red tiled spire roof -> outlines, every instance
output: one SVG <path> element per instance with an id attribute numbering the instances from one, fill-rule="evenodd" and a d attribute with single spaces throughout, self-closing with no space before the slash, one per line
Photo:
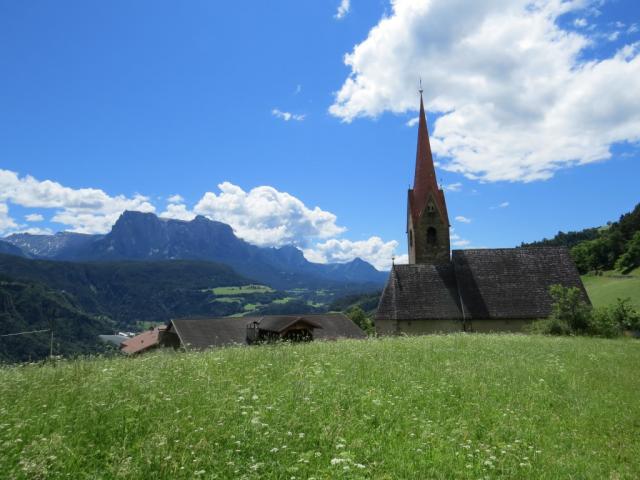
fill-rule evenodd
<path id="1" fill-rule="evenodd" d="M 420 216 L 426 207 L 429 197 L 432 196 L 435 204 L 442 218 L 449 225 L 447 210 L 443 191 L 438 187 L 430 144 L 426 119 L 421 90 L 420 95 L 420 108 L 414 184 L 409 196 L 411 211 L 414 223 L 417 223 Z"/>

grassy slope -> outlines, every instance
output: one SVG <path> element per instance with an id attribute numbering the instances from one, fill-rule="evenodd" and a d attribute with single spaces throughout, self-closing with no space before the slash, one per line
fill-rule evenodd
<path id="1" fill-rule="evenodd" d="M 638 478 L 640 474 L 640 377 L 640 341 L 514 336 L 453 335 L 228 349 L 189 354 L 157 353 L 135 359 L 68 361 L 50 365 L 0 368 L 0 478 L 277 478 Z"/>
<path id="2" fill-rule="evenodd" d="M 582 276 L 583 282 L 591 300 L 594 306 L 601 306 L 614 304 L 618 298 L 630 298 L 632 303 L 636 309 L 640 309 L 640 267 L 627 275 L 622 275 L 618 272 L 613 271 L 605 272 L 602 276 L 588 275 Z"/>

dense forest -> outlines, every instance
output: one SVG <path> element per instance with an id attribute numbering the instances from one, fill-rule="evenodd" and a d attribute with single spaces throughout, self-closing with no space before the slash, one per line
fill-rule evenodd
<path id="1" fill-rule="evenodd" d="M 521 245 L 524 246 L 564 246 L 568 247 L 580 273 L 584 274 L 593 271 L 597 271 L 617 269 L 623 273 L 627 273 L 640 265 L 640 203 L 630 212 L 622 215 L 619 220 L 598 228 L 589 228 L 581 231 L 561 232 L 551 239 L 544 239 L 540 241 Z"/>
<path id="2" fill-rule="evenodd" d="M 102 352 L 107 347 L 98 340 L 98 334 L 109 333 L 114 327 L 113 321 L 101 316 L 88 314 L 83 311 L 72 296 L 64 292 L 53 290 L 38 282 L 18 281 L 0 275 L 0 337 L 0 361 L 26 361 L 44 358 L 52 351 L 57 355 L 76 355 Z M 14 332 L 34 332 L 24 335 L 15 335 Z M 55 333 L 51 337 L 51 328 Z"/>

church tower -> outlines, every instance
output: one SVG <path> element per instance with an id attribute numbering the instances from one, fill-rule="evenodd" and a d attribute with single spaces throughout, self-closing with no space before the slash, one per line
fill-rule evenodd
<path id="1" fill-rule="evenodd" d="M 414 184 L 408 191 L 407 220 L 407 228 L 409 259 L 410 264 L 424 263 L 435 264 L 444 264 L 450 262 L 450 246 L 449 221 L 443 189 L 438 188 L 423 103 L 421 88 L 420 93 L 420 110 Z"/>

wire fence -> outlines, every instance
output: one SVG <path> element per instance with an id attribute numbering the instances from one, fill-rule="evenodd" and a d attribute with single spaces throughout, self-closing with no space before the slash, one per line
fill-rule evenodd
<path id="1" fill-rule="evenodd" d="M 32 334 L 38 333 L 51 332 L 51 329 L 45 329 L 43 330 L 37 330 L 31 331 L 21 332 L 6 334 L 0 334 L 0 337 L 7 337 L 23 335 Z"/>
<path id="2" fill-rule="evenodd" d="M 54 343 L 54 332 L 53 327 L 49 329 L 45 329 L 29 331 L 12 333 L 6 334 L 0 334 L 0 338 L 12 337 L 16 336 L 33 334 L 42 333 L 50 333 L 49 346 L 49 357 L 51 358 L 53 357 Z"/>

